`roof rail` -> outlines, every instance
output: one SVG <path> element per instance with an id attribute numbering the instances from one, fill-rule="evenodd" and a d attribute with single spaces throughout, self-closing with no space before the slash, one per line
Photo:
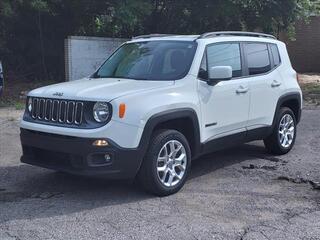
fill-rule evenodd
<path id="1" fill-rule="evenodd" d="M 213 37 L 224 36 L 245 36 L 258 37 L 262 37 L 267 38 L 276 39 L 276 37 L 272 35 L 262 33 L 252 32 L 234 31 L 223 31 L 219 32 L 208 32 L 201 35 L 196 39 L 200 39 Z"/>
<path id="2" fill-rule="evenodd" d="M 176 36 L 173 34 L 150 34 L 148 35 L 143 35 L 132 37 L 132 40 L 147 38 L 157 37 L 161 37 Z"/>

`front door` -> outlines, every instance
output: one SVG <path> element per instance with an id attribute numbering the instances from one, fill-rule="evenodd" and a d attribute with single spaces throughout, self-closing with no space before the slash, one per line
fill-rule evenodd
<path id="1" fill-rule="evenodd" d="M 202 118 L 202 134 L 201 138 L 202 142 L 207 142 L 211 140 L 226 136 L 230 136 L 241 132 L 245 133 L 248 119 L 250 100 L 250 92 L 247 78 L 241 78 L 243 74 L 243 64 L 241 58 L 241 49 L 239 43 L 219 43 L 207 46 L 199 74 L 199 78 L 203 78 L 199 82 L 199 95 L 201 104 Z M 214 66 L 231 66 L 233 70 L 233 79 L 226 81 L 221 81 L 212 86 L 208 85 L 205 79 L 207 77 L 206 70 Z"/>

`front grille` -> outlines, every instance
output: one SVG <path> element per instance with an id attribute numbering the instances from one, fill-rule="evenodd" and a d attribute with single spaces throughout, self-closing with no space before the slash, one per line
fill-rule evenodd
<path id="1" fill-rule="evenodd" d="M 36 98 L 32 98 L 32 106 L 31 115 L 32 119 L 47 122 L 66 124 L 71 124 L 80 125 L 83 121 L 84 103 L 79 101 L 65 100 L 52 99 Z"/>

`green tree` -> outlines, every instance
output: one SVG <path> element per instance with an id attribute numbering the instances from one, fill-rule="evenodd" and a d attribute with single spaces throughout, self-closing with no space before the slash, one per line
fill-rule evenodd
<path id="1" fill-rule="evenodd" d="M 135 35 L 153 33 L 197 34 L 209 31 L 226 30 L 257 30 L 276 34 L 280 31 L 294 32 L 293 24 L 298 19 L 306 19 L 310 14 L 320 12 L 319 0 L 196 0 L 90 0 L 0 0 L 0 56 L 6 67 L 20 78 L 24 77 L 28 79 L 53 79 L 60 80 L 64 79 L 64 39 L 70 35 L 104 36 L 109 37 L 120 37 L 129 38 Z"/>

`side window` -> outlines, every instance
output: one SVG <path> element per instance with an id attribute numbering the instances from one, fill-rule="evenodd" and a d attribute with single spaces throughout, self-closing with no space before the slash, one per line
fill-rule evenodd
<path id="1" fill-rule="evenodd" d="M 240 49 L 240 44 L 238 43 L 224 43 L 222 44 L 214 44 L 207 47 L 207 66 L 210 68 L 216 66 L 231 66 L 233 71 L 233 77 L 238 77 L 242 76 L 241 58 Z"/>
<path id="2" fill-rule="evenodd" d="M 245 47 L 249 73 L 249 75 L 254 75 L 266 73 L 270 71 L 271 70 L 271 66 L 267 44 L 261 43 L 248 43 L 244 45 Z"/>
<path id="3" fill-rule="evenodd" d="M 281 61 L 278 48 L 276 44 L 270 44 L 270 47 L 271 51 L 274 64 L 274 67 L 276 67 L 280 65 Z"/>

